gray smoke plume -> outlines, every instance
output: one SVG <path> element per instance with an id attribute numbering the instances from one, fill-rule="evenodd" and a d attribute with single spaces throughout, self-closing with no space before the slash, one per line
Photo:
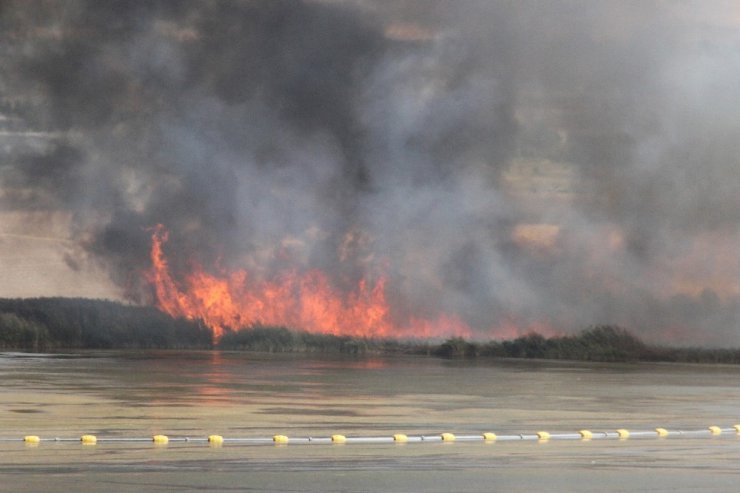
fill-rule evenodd
<path id="1" fill-rule="evenodd" d="M 456 314 L 486 337 L 498 335 L 488 329 L 511 325 L 571 332 L 593 324 L 622 324 L 649 340 L 703 344 L 740 343 L 740 193 L 740 103 L 740 45 L 739 12 L 723 2 L 457 1 L 92 1 L 16 1 L 0 2 L 0 125 L 0 208 L 11 212 L 67 211 L 79 246 L 69 263 L 101 262 L 129 299 L 152 301 L 141 273 L 148 268 L 151 227 L 161 223 L 171 231 L 167 254 L 180 276 L 197 263 L 208 269 L 246 268 L 265 277 L 287 269 L 321 268 L 338 288 L 348 289 L 360 278 L 388 275 L 388 291 L 397 319 Z"/>

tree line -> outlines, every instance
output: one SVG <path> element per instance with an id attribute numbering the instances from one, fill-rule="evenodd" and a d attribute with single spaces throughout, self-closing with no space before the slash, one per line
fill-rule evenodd
<path id="1" fill-rule="evenodd" d="M 46 351 L 65 348 L 83 348 L 98 349 L 121 348 L 211 348 L 211 331 L 200 322 L 173 318 L 152 307 L 134 306 L 111 301 L 76 298 L 54 298 L 0 299 L 0 349 L 19 349 L 33 351 Z"/>
<path id="2" fill-rule="evenodd" d="M 227 330 L 217 344 L 213 344 L 211 330 L 199 321 L 172 317 L 152 307 L 128 305 L 113 301 L 56 297 L 52 298 L 0 299 L 0 350 L 17 349 L 31 351 L 49 351 L 63 349 L 218 349 L 269 352 L 311 352 L 353 354 L 410 354 L 452 358 L 518 358 L 621 362 L 654 361 L 740 364 L 740 349 L 678 348 L 646 344 L 626 329 L 610 325 L 590 327 L 575 335 L 548 337 L 533 333 L 510 340 L 472 341 L 457 337 L 441 341 L 381 339 L 310 333 L 283 327 L 255 325 L 239 330 Z"/>
<path id="3" fill-rule="evenodd" d="M 326 352 L 352 354 L 407 354 L 424 355 L 448 358 L 513 358 L 567 360 L 605 362 L 680 362 L 740 364 L 740 349 L 679 348 L 662 346 L 648 345 L 626 329 L 611 325 L 602 325 L 588 328 L 575 335 L 549 337 L 534 332 L 511 340 L 479 342 L 457 337 L 438 342 L 413 340 L 371 339 L 347 336 L 310 334 L 281 327 L 256 326 L 248 330 L 227 332 L 220 341 L 219 347 L 225 349 L 270 352 Z"/>

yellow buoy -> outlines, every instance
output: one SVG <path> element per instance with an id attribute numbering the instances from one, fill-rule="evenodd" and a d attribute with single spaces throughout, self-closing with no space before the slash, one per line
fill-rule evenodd
<path id="1" fill-rule="evenodd" d="M 166 445 L 169 441 L 169 440 L 168 436 L 164 435 L 154 435 L 152 438 L 153 443 L 159 445 Z"/>
<path id="2" fill-rule="evenodd" d="M 733 426 L 733 427 L 739 435 L 740 433 L 740 424 L 736 425 Z"/>
<path id="3" fill-rule="evenodd" d="M 40 437 L 35 435 L 29 435 L 24 437 L 24 442 L 28 444 L 39 444 L 40 442 Z"/>
<path id="4" fill-rule="evenodd" d="M 626 429 L 618 429 L 616 431 L 620 439 L 625 439 L 629 438 L 630 434 L 630 432 Z"/>
<path id="5" fill-rule="evenodd" d="M 212 446 L 217 447 L 222 445 L 224 441 L 224 440 L 223 436 L 213 434 L 215 435 L 209 435 L 208 438 L 208 443 Z"/>
<path id="6" fill-rule="evenodd" d="M 274 443 L 279 444 L 285 444 L 289 443 L 289 438 L 285 435 L 274 435 L 273 438 Z"/>
<path id="7" fill-rule="evenodd" d="M 712 435 L 720 435 L 722 432 L 721 428 L 718 426 L 711 426 L 708 428 Z"/>
<path id="8" fill-rule="evenodd" d="M 442 433 L 441 436 L 442 441 L 448 442 L 452 442 L 455 441 L 456 438 L 454 434 L 450 433 Z"/>
<path id="9" fill-rule="evenodd" d="M 537 432 L 537 436 L 540 441 L 546 441 L 550 439 L 550 435 L 548 432 L 544 431 Z"/>
<path id="10" fill-rule="evenodd" d="M 659 437 L 667 437 L 669 434 L 668 430 L 664 428 L 656 428 L 655 430 Z"/>
<path id="11" fill-rule="evenodd" d="M 331 436 L 331 440 L 333 444 L 334 443 L 341 444 L 346 443 L 346 437 L 340 434 L 336 434 Z"/>
<path id="12" fill-rule="evenodd" d="M 82 435 L 80 439 L 80 440 L 83 445 L 95 445 L 97 442 L 97 437 L 94 435 Z"/>
<path id="13" fill-rule="evenodd" d="M 394 434 L 393 437 L 394 441 L 398 443 L 405 443 L 409 440 L 408 439 L 407 435 L 399 433 L 398 434 Z"/>
<path id="14" fill-rule="evenodd" d="M 590 440 L 593 438 L 593 434 L 591 431 L 587 430 L 583 429 L 585 430 L 580 430 L 579 433 L 581 436 L 583 440 Z"/>
<path id="15" fill-rule="evenodd" d="M 482 435 L 485 441 L 495 441 L 497 437 L 497 436 L 495 433 L 491 432 L 486 432 Z"/>

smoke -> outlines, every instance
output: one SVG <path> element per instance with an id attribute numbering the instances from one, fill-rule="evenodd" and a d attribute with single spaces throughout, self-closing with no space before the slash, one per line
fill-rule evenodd
<path id="1" fill-rule="evenodd" d="M 196 263 L 212 270 L 243 268 L 267 277 L 285 269 L 321 268 L 342 289 L 362 278 L 386 274 L 395 317 L 432 317 L 442 312 L 456 314 L 487 337 L 489 328 L 513 324 L 571 332 L 592 324 L 623 324 L 649 340 L 705 344 L 740 343 L 739 185 L 740 29 L 740 11 L 722 2 L 644 3 L 568 1 L 236 1 L 17 1 L 0 3 L 0 126 L 0 208 L 15 213 L 66 212 L 78 247 L 69 264 L 101 263 L 129 299 L 151 301 L 141 272 L 147 269 L 152 226 L 162 223 L 171 231 L 167 252 L 176 273 L 185 273 Z"/>

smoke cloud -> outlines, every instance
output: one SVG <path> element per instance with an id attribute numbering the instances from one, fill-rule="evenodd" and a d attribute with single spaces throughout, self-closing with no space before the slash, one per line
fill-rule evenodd
<path id="1" fill-rule="evenodd" d="M 171 231 L 167 251 L 176 275 L 190 271 L 194 262 L 212 270 L 242 268 L 266 277 L 285 269 L 322 268 L 339 288 L 349 288 L 361 278 L 388 277 L 387 289 L 397 318 L 456 314 L 487 338 L 493 326 L 548 327 L 565 334 L 595 324 L 622 324 L 648 340 L 710 345 L 740 343 L 740 116 L 740 10 L 724 2 L 446 1 L 86 1 L 11 1 L 0 3 L 0 209 L 11 214 L 65 214 L 76 248 L 66 253 L 69 265 L 102 264 L 124 297 L 150 303 L 151 292 L 141 273 L 148 268 L 151 228 L 161 222 Z"/>

